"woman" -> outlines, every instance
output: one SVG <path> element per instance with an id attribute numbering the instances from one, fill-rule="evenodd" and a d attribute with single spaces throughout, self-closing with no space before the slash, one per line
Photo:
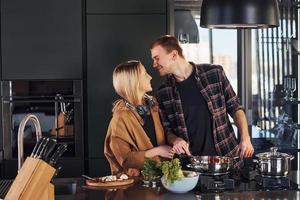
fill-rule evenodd
<path id="1" fill-rule="evenodd" d="M 160 122 L 157 103 L 152 97 L 145 93 L 153 90 L 152 89 L 150 81 L 152 78 L 146 71 L 144 66 L 138 61 L 130 61 L 120 64 L 114 69 L 113 76 L 113 85 L 116 92 L 121 98 L 114 103 L 113 111 L 113 115 L 109 125 L 105 141 L 104 153 L 110 165 L 112 174 L 125 173 L 131 176 L 137 176 L 142 168 L 145 157 L 156 159 L 160 156 L 166 158 L 173 158 L 173 152 L 170 146 L 165 145 L 165 137 L 162 126 Z"/>

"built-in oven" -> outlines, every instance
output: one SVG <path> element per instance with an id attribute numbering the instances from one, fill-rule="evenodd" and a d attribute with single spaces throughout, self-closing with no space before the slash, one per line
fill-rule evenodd
<path id="1" fill-rule="evenodd" d="M 3 142 L 4 172 L 5 176 L 15 174 L 13 170 L 17 168 L 17 159 L 18 155 L 17 140 L 18 131 L 21 120 L 28 114 L 32 114 L 36 115 L 40 123 L 43 136 L 49 137 L 57 139 L 57 143 L 67 143 L 69 149 L 64 153 L 60 162 L 63 166 L 64 175 L 69 176 L 78 175 L 83 173 L 84 164 L 83 153 L 83 120 L 82 111 L 83 107 L 82 96 L 82 80 L 11 80 L 11 81 L 1 81 L 2 99 L 2 120 Z M 34 125 L 30 121 L 25 126 L 23 143 L 24 149 L 24 157 L 30 155 L 36 142 L 36 131 Z"/>

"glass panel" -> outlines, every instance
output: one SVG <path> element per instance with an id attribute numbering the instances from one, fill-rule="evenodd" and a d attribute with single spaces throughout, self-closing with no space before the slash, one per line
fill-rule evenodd
<path id="1" fill-rule="evenodd" d="M 21 121 L 27 114 L 35 114 L 39 120 L 43 137 L 48 137 L 55 138 L 58 143 L 68 143 L 68 149 L 64 156 L 76 156 L 76 149 L 81 147 L 77 143 L 77 138 L 80 138 L 82 127 L 82 120 L 81 115 L 82 111 L 81 90 L 81 81 L 74 80 L 52 81 L 34 81 L 17 80 L 13 81 L 2 81 L 2 113 L 4 138 L 5 158 L 13 158 L 17 157 L 17 139 L 19 126 Z M 36 131 L 32 122 L 29 120 L 24 129 L 24 155 L 27 156 L 32 152 L 33 147 L 36 143 Z"/>
<path id="2" fill-rule="evenodd" d="M 280 7 L 281 14 L 280 25 L 278 28 L 255 30 L 252 31 L 252 96 L 253 102 L 252 125 L 252 135 L 257 150 L 267 149 L 271 146 L 278 146 L 281 150 L 294 149 L 299 148 L 298 136 L 299 132 L 298 117 L 299 112 L 298 105 L 300 102 L 297 97 L 298 67 L 297 49 L 294 44 L 296 43 L 298 34 L 296 27 L 297 18 L 292 14 L 293 10 L 285 9 L 287 5 L 281 2 Z"/>

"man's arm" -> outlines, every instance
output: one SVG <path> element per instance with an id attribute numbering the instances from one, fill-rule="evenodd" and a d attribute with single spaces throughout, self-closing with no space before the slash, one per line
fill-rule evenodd
<path id="1" fill-rule="evenodd" d="M 239 131 L 240 135 L 240 142 L 238 151 L 241 158 L 247 157 L 251 157 L 252 156 L 254 151 L 253 147 L 251 143 L 248 129 L 248 125 L 247 121 L 246 116 L 243 110 L 239 109 L 241 110 L 237 110 L 233 115 L 233 118 L 236 125 Z"/>
<path id="2" fill-rule="evenodd" d="M 241 158 L 246 157 L 251 157 L 254 151 L 250 139 L 247 120 L 242 106 L 240 105 L 239 100 L 230 83 L 223 69 L 224 68 L 221 68 L 220 79 L 221 79 L 225 97 L 226 105 L 227 112 L 232 116 L 240 134 L 240 143 L 238 146 L 238 152 Z"/>
<path id="3" fill-rule="evenodd" d="M 191 154 L 189 150 L 189 143 L 188 143 L 183 139 L 182 138 L 177 136 L 173 133 L 171 131 L 170 124 L 167 118 L 164 110 L 160 107 L 159 111 L 160 115 L 160 118 L 164 128 L 166 134 L 166 138 L 169 145 L 172 146 L 173 149 L 175 153 L 179 154 L 186 153 L 187 155 L 191 155 Z"/>
<path id="4" fill-rule="evenodd" d="M 189 144 L 183 139 L 174 134 L 167 116 L 166 112 L 159 94 L 159 92 L 157 92 L 156 97 L 157 102 L 158 102 L 160 118 L 162 124 L 165 132 L 167 141 L 170 146 L 172 146 L 173 151 L 178 154 L 185 153 L 188 155 L 192 155 L 191 154 L 189 150 Z"/>

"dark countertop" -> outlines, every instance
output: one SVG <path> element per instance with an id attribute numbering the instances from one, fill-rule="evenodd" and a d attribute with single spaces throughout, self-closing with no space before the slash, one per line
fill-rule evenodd
<path id="1" fill-rule="evenodd" d="M 83 178 L 70 178 L 68 179 L 58 179 L 54 182 L 59 185 L 59 184 L 76 182 L 77 184 L 74 190 L 74 194 L 56 195 L 56 199 L 60 200 L 61 199 L 67 200 L 69 199 L 84 200 L 86 199 L 91 200 L 95 199 L 100 200 L 100 199 L 111 200 L 141 200 L 145 199 L 154 200 L 188 200 L 211 199 L 215 200 L 219 199 L 221 200 L 226 199 L 241 199 L 245 200 L 262 199 L 260 200 L 267 199 L 285 200 L 300 199 L 300 189 L 298 185 L 298 190 L 284 190 L 280 189 L 271 191 L 249 191 L 243 192 L 229 191 L 214 193 L 201 193 L 197 191 L 192 191 L 187 193 L 181 194 L 177 194 L 166 191 L 162 186 L 154 188 L 148 187 L 143 187 L 140 181 L 128 187 L 116 189 L 104 189 L 86 186 Z M 289 176 L 291 179 L 293 181 L 299 185 L 300 180 L 300 175 L 299 171 L 291 171 Z M 56 193 L 59 192 L 59 188 L 58 187 Z"/>

